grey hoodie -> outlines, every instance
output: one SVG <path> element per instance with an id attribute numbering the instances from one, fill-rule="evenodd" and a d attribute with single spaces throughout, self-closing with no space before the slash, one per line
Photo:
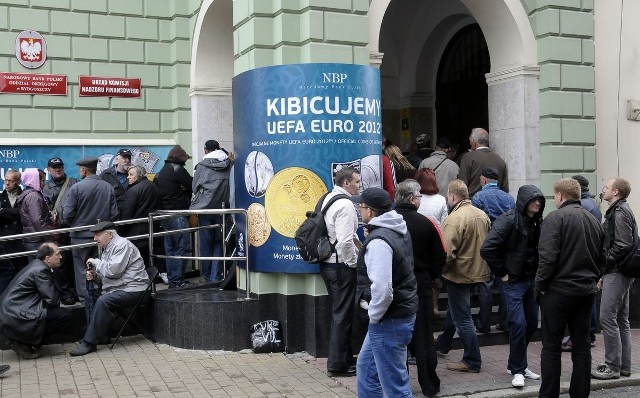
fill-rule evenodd
<path id="1" fill-rule="evenodd" d="M 367 274 L 371 282 L 371 298 L 368 308 L 368 314 L 371 323 L 378 323 L 382 319 L 393 299 L 392 266 L 393 250 L 383 239 L 374 239 L 368 244 L 364 259 L 366 264 Z M 376 226 L 390 229 L 404 235 L 408 233 L 407 227 L 403 217 L 398 214 L 394 209 L 370 220 L 368 225 Z"/>
<path id="2" fill-rule="evenodd" d="M 226 152 L 222 150 L 215 150 L 205 155 L 202 161 L 196 165 L 192 186 L 194 194 L 190 209 L 221 209 L 224 202 L 226 208 L 230 208 L 230 174 L 233 163 L 229 158 Z"/>

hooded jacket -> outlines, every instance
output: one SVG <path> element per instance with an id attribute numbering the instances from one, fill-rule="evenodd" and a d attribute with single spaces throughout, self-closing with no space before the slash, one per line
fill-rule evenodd
<path id="1" fill-rule="evenodd" d="M 470 200 L 466 199 L 460 201 L 454 206 L 449 215 L 444 221 L 442 229 L 447 252 L 447 260 L 442 274 L 443 278 L 458 284 L 468 284 L 488 281 L 490 274 L 489 268 L 479 254 L 481 246 L 485 239 L 490 227 L 490 221 L 487 215 L 481 210 L 473 206 Z"/>
<path id="2" fill-rule="evenodd" d="M 540 189 L 533 185 L 523 185 L 518 191 L 516 207 L 506 212 L 496 219 L 489 233 L 482 246 L 480 254 L 486 260 L 492 271 L 496 276 L 501 278 L 508 274 L 510 281 L 535 276 L 538 266 L 538 243 L 545 205 L 544 195 Z M 526 210 L 528 204 L 538 197 L 541 201 L 540 210 L 532 217 L 528 216 Z"/>
<path id="3" fill-rule="evenodd" d="M 180 162 L 169 157 L 165 162 L 164 166 L 156 176 L 153 182 L 159 189 L 163 210 L 184 210 L 189 208 L 192 192 L 192 185 L 193 179 L 184 166 L 184 162 Z"/>
<path id="4" fill-rule="evenodd" d="M 413 254 L 410 234 L 408 232 L 406 223 L 400 215 L 394 211 L 389 211 L 370 220 L 367 226 L 369 233 L 358 256 L 357 274 L 358 282 L 356 297 L 356 302 L 364 300 L 369 302 L 368 311 L 370 323 L 378 323 L 385 318 L 402 318 L 410 316 L 416 313 L 418 309 L 417 284 L 413 269 Z"/>
<path id="5" fill-rule="evenodd" d="M 16 202 L 18 208 L 23 229 L 22 233 L 29 233 L 46 231 L 53 229 L 48 206 L 40 187 L 40 175 L 37 169 L 27 169 L 22 174 L 22 179 L 25 189 L 17 199 Z M 39 236 L 37 237 L 27 237 L 23 238 L 23 242 L 36 243 L 46 241 L 46 236 Z"/>
<path id="6" fill-rule="evenodd" d="M 539 242 L 539 265 L 535 280 L 535 287 L 536 293 L 543 293 L 547 291 L 554 291 L 566 296 L 579 296 L 597 294 L 596 283 L 601 273 L 601 267 L 603 263 L 602 252 L 604 241 L 604 233 L 601 225 L 587 210 L 582 207 L 579 200 L 567 200 L 556 210 L 547 215 L 541 229 L 541 234 Z"/>
<path id="7" fill-rule="evenodd" d="M 203 160 L 196 165 L 192 186 L 194 194 L 190 209 L 222 209 L 222 202 L 229 209 L 230 187 L 229 176 L 233 163 L 225 151 L 219 149 L 208 153 L 204 156 Z"/>

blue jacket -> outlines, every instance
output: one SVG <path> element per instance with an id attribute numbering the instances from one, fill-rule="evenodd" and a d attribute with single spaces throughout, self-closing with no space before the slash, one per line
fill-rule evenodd
<path id="1" fill-rule="evenodd" d="M 492 224 L 500 215 L 509 210 L 515 208 L 515 201 L 513 197 L 498 187 L 496 182 L 491 182 L 484 185 L 481 190 L 474 195 L 472 199 L 472 205 L 484 211 L 489 217 Z"/>
<path id="2" fill-rule="evenodd" d="M 600 222 L 602 222 L 602 214 L 600 210 L 593 199 L 591 194 L 588 190 L 581 193 L 581 205 L 595 217 Z"/>

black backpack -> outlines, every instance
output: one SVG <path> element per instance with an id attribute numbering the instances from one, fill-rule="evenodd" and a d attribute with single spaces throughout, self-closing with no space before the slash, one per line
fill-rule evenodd
<path id="1" fill-rule="evenodd" d="M 314 263 L 323 261 L 330 257 L 335 250 L 335 244 L 330 243 L 324 216 L 329 207 L 336 201 L 345 198 L 350 198 L 344 194 L 339 194 L 331 198 L 321 210 L 322 203 L 329 193 L 326 193 L 321 197 L 316 205 L 315 210 L 307 212 L 305 221 L 300 225 L 295 234 L 295 240 L 298 247 L 299 254 L 304 261 Z"/>

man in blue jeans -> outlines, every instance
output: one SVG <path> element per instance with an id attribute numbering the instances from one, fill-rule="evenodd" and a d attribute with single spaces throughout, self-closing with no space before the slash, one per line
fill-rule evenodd
<path id="1" fill-rule="evenodd" d="M 448 190 L 448 204 L 452 210 L 443 224 L 443 235 L 447 252 L 447 260 L 441 276 L 447 281 L 447 289 L 449 304 L 449 312 L 457 330 L 464 347 L 464 353 L 461 361 L 447 364 L 447 369 L 454 371 L 478 373 L 481 367 L 481 357 L 478 339 L 471 315 L 470 299 L 472 290 L 479 284 L 488 280 L 490 271 L 486 263 L 479 255 L 480 248 L 488 233 L 490 226 L 489 217 L 481 210 L 475 207 L 471 203 L 467 186 L 462 180 L 454 180 L 449 183 Z"/>
<path id="2" fill-rule="evenodd" d="M 185 168 L 186 161 L 191 158 L 180 145 L 175 145 L 170 151 L 163 167 L 154 179 L 154 183 L 159 189 L 164 210 L 184 210 L 189 209 L 192 193 L 192 178 Z M 174 233 L 164 237 L 165 252 L 167 256 L 186 256 L 189 251 L 190 242 L 188 233 Z M 184 259 L 168 259 L 166 261 L 167 276 L 170 288 L 181 287 L 189 283 L 184 278 Z M 188 228 L 188 220 L 186 216 L 178 216 L 162 220 L 161 224 L 166 231 L 173 231 Z"/>
<path id="3" fill-rule="evenodd" d="M 389 193 L 379 188 L 368 188 L 360 195 L 351 197 L 353 201 L 359 204 L 362 219 L 366 224 L 368 235 L 358 256 L 358 288 L 364 287 L 365 291 L 370 292 L 370 298 L 366 305 L 369 318 L 368 330 L 357 361 L 357 388 L 359 397 L 412 397 L 407 366 L 407 346 L 412 338 L 414 325 L 419 304 L 417 292 L 417 284 L 413 269 L 413 254 L 411 238 L 404 220 L 397 212 L 391 209 L 392 202 Z"/>
<path id="4" fill-rule="evenodd" d="M 525 387 L 525 378 L 537 380 L 541 377 L 528 369 L 527 354 L 527 347 L 538 326 L 538 305 L 534 297 L 534 280 L 538 265 L 538 244 L 545 201 L 544 195 L 538 187 L 531 185 L 523 185 L 518 192 L 516 208 L 508 211 L 496 219 L 481 249 L 481 255 L 488 263 L 496 278 L 500 278 L 506 303 L 510 334 L 509 333 L 510 351 L 507 370 L 513 375 L 512 385 L 517 388 Z"/>

